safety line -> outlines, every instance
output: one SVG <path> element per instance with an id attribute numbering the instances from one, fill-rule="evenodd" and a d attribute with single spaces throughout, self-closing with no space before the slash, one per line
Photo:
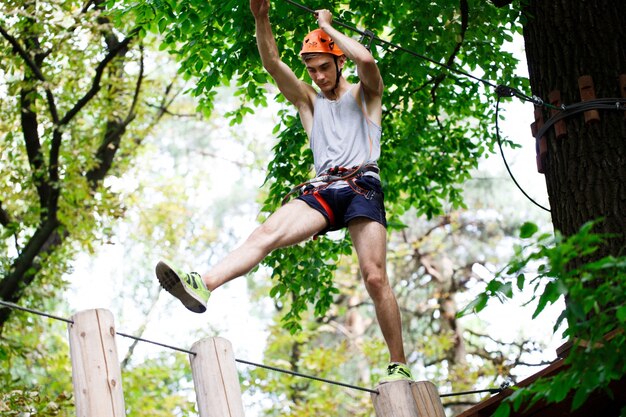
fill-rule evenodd
<path id="1" fill-rule="evenodd" d="M 6 307 L 38 315 L 50 318 L 68 323 L 73 324 L 72 320 L 57 316 L 39 311 L 35 310 L 25 307 L 20 306 L 16 304 L 0 300 L 0 305 L 4 305 Z"/>
<path id="2" fill-rule="evenodd" d="M 495 388 L 479 390 L 476 390 L 460 392 L 444 394 L 439 394 L 439 397 L 443 398 L 446 397 L 465 395 L 484 393 L 497 394 L 503 391 L 505 387 L 504 386 L 501 388 Z M 508 387 L 508 385 L 505 386 Z"/>
<path id="3" fill-rule="evenodd" d="M 607 110 L 626 111 L 626 99 L 622 98 L 603 98 L 599 99 L 595 99 L 573 104 L 566 106 L 564 105 L 559 108 L 562 111 L 549 118 L 534 137 L 539 140 L 548 130 L 553 124 L 560 120 L 576 114 L 590 110 Z"/>
<path id="4" fill-rule="evenodd" d="M 243 364 L 274 371 L 330 384 L 362 391 L 374 394 L 379 394 L 379 391 L 363 387 L 317 377 L 283 369 L 253 362 L 235 358 L 236 362 Z M 20 306 L 13 303 L 0 300 L 0 306 L 4 306 L 8 308 L 19 310 L 41 316 L 50 318 L 71 324 L 75 323 L 71 320 L 36 310 Z M 138 337 L 120 332 L 115 333 L 121 336 L 167 348 L 177 351 L 189 354 L 196 355 L 197 353 L 190 350 L 169 345 Z M 446 397 L 482 393 L 499 393 L 506 387 L 504 387 L 455 393 L 439 394 L 440 397 Z"/>
<path id="5" fill-rule="evenodd" d="M 473 75 L 452 66 L 440 62 L 409 49 L 380 38 L 368 30 L 361 30 L 355 27 L 351 26 L 336 19 L 333 19 L 333 23 L 358 33 L 363 36 L 376 41 L 387 46 L 404 52 L 419 58 L 456 73 L 475 80 L 495 89 L 497 85 L 489 81 Z M 310 13 L 316 15 L 316 11 L 310 8 L 298 3 L 293 0 L 282 0 Z M 521 97 L 525 97 L 525 99 L 531 99 L 521 93 L 520 92 Z"/>
<path id="6" fill-rule="evenodd" d="M 352 385 L 345 383 L 330 380 L 326 379 L 303 374 L 296 372 L 270 366 L 251 362 L 238 359 L 234 360 L 238 362 L 244 364 L 262 368 L 291 375 L 310 379 L 331 384 L 354 389 L 371 393 L 379 394 L 379 391 L 367 388 Z"/>

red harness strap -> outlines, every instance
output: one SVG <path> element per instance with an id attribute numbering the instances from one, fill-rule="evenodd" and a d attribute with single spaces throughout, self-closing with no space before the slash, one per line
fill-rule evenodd
<path id="1" fill-rule="evenodd" d="M 333 226 L 335 223 L 335 219 L 334 214 L 331 208 L 324 198 L 321 196 L 317 190 L 316 189 L 313 193 L 314 198 L 318 201 L 325 211 L 327 213 L 330 225 Z"/>

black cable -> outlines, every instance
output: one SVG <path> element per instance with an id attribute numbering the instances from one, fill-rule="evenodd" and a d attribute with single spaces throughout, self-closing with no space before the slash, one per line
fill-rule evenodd
<path id="1" fill-rule="evenodd" d="M 340 382 L 330 380 L 326 379 L 303 374 L 296 372 L 270 366 L 251 362 L 239 359 L 235 359 L 235 361 L 244 364 L 258 367 L 266 369 L 291 375 L 310 379 L 331 384 L 376 394 L 379 394 L 379 391 L 367 388 L 352 385 Z"/>
<path id="2" fill-rule="evenodd" d="M 626 99 L 620 98 L 603 98 L 601 99 L 595 99 L 566 106 L 564 105 L 559 108 L 561 111 L 548 119 L 535 136 L 535 139 L 540 139 L 548 130 L 553 125 L 557 122 L 572 115 L 587 111 L 596 109 L 599 110 L 609 110 L 626 111 Z"/>
<path id="3" fill-rule="evenodd" d="M 236 362 L 265 369 L 326 383 L 371 393 L 376 394 L 380 391 L 317 377 L 283 369 L 235 358 Z M 73 324 L 72 320 L 53 315 L 43 312 L 23 307 L 16 304 L 0 300 L 0 304 L 8 308 L 19 310 Z M 182 352 L 189 354 L 196 355 L 197 353 L 190 350 L 176 347 L 127 334 L 120 332 L 115 333 L 121 336 Z M 490 389 L 444 394 L 438 396 L 445 397 L 462 395 L 486 392 L 497 393 L 501 391 L 501 388 Z"/>
<path id="4" fill-rule="evenodd" d="M 501 392 L 504 390 L 501 388 L 492 388 L 490 389 L 476 390 L 445 394 L 441 394 L 438 396 L 442 398 L 446 397 L 457 396 L 473 394 L 485 393 L 496 394 Z"/>
<path id="5" fill-rule="evenodd" d="M 489 81 L 468 73 L 464 71 L 446 64 L 442 63 L 404 47 L 398 45 L 375 36 L 374 33 L 368 30 L 362 30 L 344 23 L 339 20 L 333 19 L 333 23 L 350 30 L 359 33 L 362 37 L 362 39 L 369 38 L 370 42 L 373 40 L 392 48 L 399 50 L 444 68 L 448 70 L 480 82 L 495 89 L 497 86 Z M 315 15 L 316 11 L 296 2 L 292 0 L 282 0 Z"/>
<path id="6" fill-rule="evenodd" d="M 158 342 L 157 342 L 131 335 L 122 333 L 120 332 L 116 332 L 116 334 L 120 335 L 120 336 L 151 344 L 171 349 L 177 351 L 189 354 L 196 355 L 197 353 L 190 350 L 169 345 Z"/>
<path id="7" fill-rule="evenodd" d="M 502 143 L 499 131 L 499 121 L 498 123 L 499 115 L 499 108 L 501 96 L 499 94 L 496 103 L 495 120 L 496 136 L 498 145 L 504 164 L 509 175 L 517 187 L 522 193 L 525 196 L 534 204 L 538 207 L 548 212 L 551 212 L 551 210 L 538 203 L 531 197 L 524 190 L 517 181 L 512 172 L 509 166 L 503 151 Z"/>
<path id="8" fill-rule="evenodd" d="M 235 361 L 244 364 L 284 373 L 300 377 L 327 383 L 357 390 L 378 394 L 378 391 L 344 383 L 321 378 L 296 372 L 260 364 L 240 359 L 235 358 Z M 16 304 L 0 300 L 0 305 L 10 308 L 62 321 L 71 324 L 75 323 L 72 320 L 53 315 L 32 309 L 22 307 Z M 146 339 L 120 332 L 116 332 L 117 335 L 139 341 L 148 343 L 181 352 L 193 355 L 198 354 L 190 350 Z"/>
<path id="9" fill-rule="evenodd" d="M 53 315 L 35 310 L 20 306 L 16 304 L 0 300 L 0 304 L 8 308 L 19 310 L 30 313 L 50 318 L 65 322 L 73 325 L 73 321 L 68 319 Z"/>

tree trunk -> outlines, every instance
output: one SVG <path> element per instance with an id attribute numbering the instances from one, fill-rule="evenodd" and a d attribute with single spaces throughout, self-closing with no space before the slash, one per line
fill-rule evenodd
<path id="1" fill-rule="evenodd" d="M 611 0 L 528 0 L 524 11 L 527 21 L 524 27 L 524 34 L 532 93 L 549 102 L 551 92 L 559 90 L 563 105 L 581 102 L 578 80 L 580 76 L 591 75 L 595 88 L 596 98 L 622 98 L 619 81 L 620 74 L 626 74 L 626 2 Z M 626 244 L 624 232 L 626 227 L 626 116 L 624 111 L 599 111 L 599 121 L 586 124 L 583 112 L 565 119 L 567 134 L 557 138 L 553 127 L 547 132 L 548 150 L 545 173 L 554 227 L 567 236 L 573 234 L 587 221 L 601 218 L 605 219 L 595 231 L 616 234 L 596 256 L 623 254 Z M 544 120 L 551 116 L 544 111 Z"/>

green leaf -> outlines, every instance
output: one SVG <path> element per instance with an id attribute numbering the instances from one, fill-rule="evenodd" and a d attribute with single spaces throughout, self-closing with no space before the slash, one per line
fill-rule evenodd
<path id="1" fill-rule="evenodd" d="M 533 236 L 539 229 L 537 225 L 533 223 L 529 222 L 526 222 L 521 226 L 520 231 L 520 238 L 529 238 Z"/>
<path id="2" fill-rule="evenodd" d="M 517 277 L 516 282 L 517 280 L 517 287 L 519 290 L 523 290 L 525 282 L 525 275 L 523 274 L 519 274 Z"/>
<path id="3" fill-rule="evenodd" d="M 586 389 L 582 388 L 576 390 L 574 397 L 572 401 L 571 409 L 574 410 L 578 409 L 586 401 L 589 395 L 589 394 Z"/>
<path id="4" fill-rule="evenodd" d="M 493 417 L 508 417 L 510 414 L 510 406 L 508 402 L 502 402 L 498 407 L 493 415 Z"/>

